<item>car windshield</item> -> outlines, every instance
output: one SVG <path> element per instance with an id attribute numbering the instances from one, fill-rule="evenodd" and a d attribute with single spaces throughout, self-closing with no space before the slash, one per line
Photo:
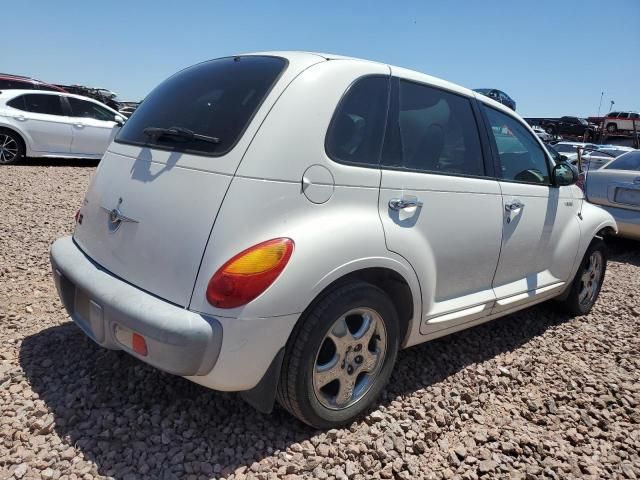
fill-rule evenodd
<path id="1" fill-rule="evenodd" d="M 586 126 L 587 124 L 588 126 L 588 122 L 584 119 L 578 119 L 581 124 Z"/>
<path id="2" fill-rule="evenodd" d="M 608 169 L 627 170 L 636 171 L 640 171 L 640 151 L 636 151 L 632 152 L 628 152 L 624 155 L 622 155 L 615 160 L 608 164 L 605 168 Z"/>

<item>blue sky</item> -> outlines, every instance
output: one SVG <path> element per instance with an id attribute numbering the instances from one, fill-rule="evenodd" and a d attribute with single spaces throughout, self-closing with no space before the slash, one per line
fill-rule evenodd
<path id="1" fill-rule="evenodd" d="M 206 59 L 243 52 L 281 49 L 323 51 L 366 58 L 422 71 L 471 88 L 491 86 L 505 90 L 517 101 L 519 114 L 526 116 L 595 115 L 601 92 L 605 91 L 602 111 L 607 112 L 611 98 L 616 102 L 614 109 L 640 111 L 640 0 L 525 0 L 493 1 L 457 0 L 392 2 L 388 1 L 287 1 L 259 2 L 246 0 L 226 1 L 112 1 L 99 3 L 76 0 L 38 1 L 12 1 L 4 9 L 4 21 L 0 57 L 0 71 L 28 75 L 55 83 L 77 83 L 108 88 L 119 93 L 122 99 L 139 100 L 164 78 L 184 67 Z"/>

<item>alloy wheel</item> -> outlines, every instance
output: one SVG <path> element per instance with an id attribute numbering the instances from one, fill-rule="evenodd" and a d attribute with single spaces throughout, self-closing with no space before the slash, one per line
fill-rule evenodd
<path id="1" fill-rule="evenodd" d="M 603 263 L 603 258 L 601 252 L 595 250 L 590 256 L 587 264 L 583 271 L 580 281 L 581 282 L 578 297 L 578 299 L 581 305 L 587 305 L 595 301 L 600 286 Z"/>
<path id="2" fill-rule="evenodd" d="M 16 157 L 18 153 L 19 147 L 17 141 L 12 137 L 6 134 L 0 134 L 0 163 L 11 163 Z"/>
<path id="3" fill-rule="evenodd" d="M 316 355 L 313 373 L 313 386 L 316 397 L 323 406 L 330 409 L 344 409 L 356 403 L 366 394 L 374 383 L 384 363 L 387 338 L 384 322 L 377 312 L 368 308 L 358 308 L 349 311 L 335 321 L 325 336 Z"/>

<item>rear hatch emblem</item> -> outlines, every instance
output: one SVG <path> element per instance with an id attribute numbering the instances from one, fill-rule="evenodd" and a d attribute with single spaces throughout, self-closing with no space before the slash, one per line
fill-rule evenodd
<path id="1" fill-rule="evenodd" d="M 122 223 L 125 222 L 138 223 L 138 221 L 127 216 L 123 215 L 120 209 L 123 200 L 120 196 L 118 203 L 116 207 L 112 209 L 107 208 L 103 206 L 101 208 L 108 213 L 109 227 L 109 231 L 113 232 L 117 231 Z"/>

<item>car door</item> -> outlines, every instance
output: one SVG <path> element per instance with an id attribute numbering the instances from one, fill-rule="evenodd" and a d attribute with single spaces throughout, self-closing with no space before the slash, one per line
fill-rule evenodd
<path id="1" fill-rule="evenodd" d="M 503 201 L 503 230 L 500 257 L 493 282 L 494 291 L 497 297 L 494 313 L 510 309 L 543 294 L 550 294 L 560 289 L 568 282 L 580 239 L 580 230 L 577 216 L 580 205 L 579 196 L 575 186 L 556 187 L 551 184 L 550 175 L 553 163 L 540 142 L 520 120 L 502 111 L 483 105 L 483 109 L 489 127 Z"/>
<path id="2" fill-rule="evenodd" d="M 114 136 L 118 125 L 115 121 L 115 113 L 94 102 L 73 97 L 66 97 L 73 120 L 72 126 L 73 138 L 71 145 L 71 152 L 78 155 L 99 156 L 103 155 Z"/>
<path id="3" fill-rule="evenodd" d="M 471 98 L 425 84 L 393 78 L 391 103 L 383 152 L 379 209 L 388 249 L 401 255 L 411 263 L 420 279 L 423 311 L 420 333 L 428 334 L 488 315 L 495 299 L 491 283 L 498 259 L 502 232 L 502 202 L 498 183 L 487 170 L 483 160 L 486 135 L 482 143 Z"/>
<path id="4" fill-rule="evenodd" d="M 29 93 L 13 99 L 7 104 L 17 110 L 12 112 L 12 116 L 29 137 L 31 149 L 38 154 L 69 154 L 72 135 L 69 117 L 65 115 L 59 94 Z"/>

